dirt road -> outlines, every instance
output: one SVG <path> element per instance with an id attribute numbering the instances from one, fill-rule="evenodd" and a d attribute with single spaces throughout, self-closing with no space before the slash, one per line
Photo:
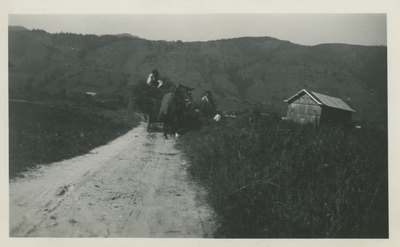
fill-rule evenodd
<path id="1" fill-rule="evenodd" d="M 53 164 L 28 173 L 26 177 L 10 181 L 10 237 L 160 237 L 164 238 L 173 237 L 185 238 L 190 237 L 200 238 L 212 236 L 215 225 L 212 219 L 213 213 L 204 200 L 204 192 L 195 182 L 191 181 L 186 171 L 188 165 L 180 152 L 174 147 L 175 139 L 164 140 L 161 133 L 147 133 L 143 124 L 109 144 L 95 149 L 88 154 Z"/>

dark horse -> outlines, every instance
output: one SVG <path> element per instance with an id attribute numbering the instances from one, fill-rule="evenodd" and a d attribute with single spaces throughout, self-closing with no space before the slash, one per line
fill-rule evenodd
<path id="1" fill-rule="evenodd" d="M 194 88 L 190 88 L 179 84 L 177 88 L 171 93 L 167 94 L 163 97 L 159 114 L 160 118 L 164 125 L 164 135 L 166 139 L 168 133 L 172 135 L 174 134 L 178 134 L 178 130 L 182 125 L 183 120 L 192 101 L 192 97 L 191 92 Z"/>

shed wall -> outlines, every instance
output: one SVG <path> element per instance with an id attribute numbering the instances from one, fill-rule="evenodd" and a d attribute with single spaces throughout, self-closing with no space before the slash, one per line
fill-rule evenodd
<path id="1" fill-rule="evenodd" d="M 313 123 L 318 124 L 320 123 L 321 111 L 321 106 L 320 106 L 312 99 L 306 94 L 301 94 L 303 95 L 300 95 L 291 102 L 289 103 L 287 111 L 287 119 L 293 121 L 297 123 L 305 124 L 306 123 Z"/>
<path id="2" fill-rule="evenodd" d="M 333 123 L 347 123 L 351 121 L 352 113 L 353 112 L 338 109 L 324 106 L 322 110 L 321 119 L 321 124 L 326 123 L 332 122 Z"/>

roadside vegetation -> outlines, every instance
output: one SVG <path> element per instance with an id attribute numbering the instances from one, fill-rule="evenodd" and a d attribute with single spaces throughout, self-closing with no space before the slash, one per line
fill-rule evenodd
<path id="1" fill-rule="evenodd" d="M 191 162 L 190 171 L 191 175 L 202 183 L 208 192 L 208 201 L 215 211 L 220 225 L 214 237 L 227 238 L 388 238 L 388 156 L 387 133 L 372 127 L 365 126 L 361 129 L 341 126 L 323 126 L 316 130 L 313 126 L 304 126 L 271 118 L 257 119 L 250 123 L 247 117 L 226 120 L 222 123 L 205 125 L 200 131 L 187 133 L 178 145 L 185 153 Z"/>
<path id="2" fill-rule="evenodd" d="M 136 115 L 126 110 L 126 107 L 118 99 L 114 100 L 95 100 L 92 96 L 80 97 L 57 96 L 57 100 L 51 99 L 56 96 L 47 96 L 32 102 L 27 102 L 23 100 L 9 102 L 9 179 L 20 176 L 22 172 L 34 167 L 39 164 L 45 164 L 70 158 L 87 153 L 92 149 L 105 144 L 130 130 L 140 122 L 140 118 Z"/>

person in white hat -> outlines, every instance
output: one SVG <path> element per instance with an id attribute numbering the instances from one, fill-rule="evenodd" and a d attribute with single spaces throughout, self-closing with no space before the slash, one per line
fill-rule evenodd
<path id="1" fill-rule="evenodd" d="M 160 80 L 159 79 L 159 73 L 155 68 L 150 74 L 147 80 L 147 84 L 150 86 L 157 88 L 160 88 L 162 86 L 163 82 Z"/>

